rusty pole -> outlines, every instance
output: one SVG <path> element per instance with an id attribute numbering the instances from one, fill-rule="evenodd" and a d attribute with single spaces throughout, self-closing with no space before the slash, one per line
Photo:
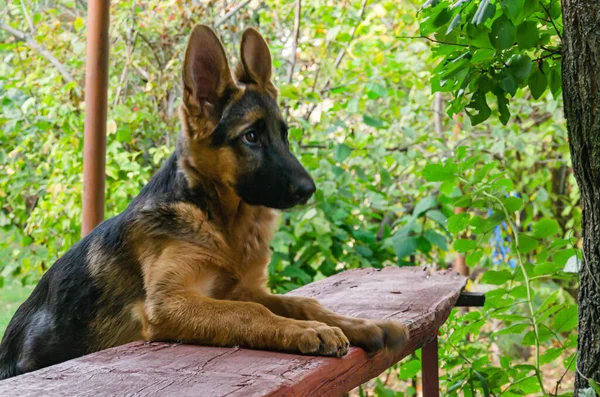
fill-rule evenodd
<path id="1" fill-rule="evenodd" d="M 423 397 L 440 397 L 439 378 L 439 369 L 438 346 L 438 338 L 436 334 L 433 340 L 423 346 L 422 351 L 422 393 Z"/>
<path id="2" fill-rule="evenodd" d="M 107 99 L 109 40 L 109 18 L 110 0 L 88 0 L 88 7 L 87 46 L 86 62 L 85 103 L 84 156 L 83 198 L 82 236 L 86 235 L 104 219 L 106 135 Z"/>

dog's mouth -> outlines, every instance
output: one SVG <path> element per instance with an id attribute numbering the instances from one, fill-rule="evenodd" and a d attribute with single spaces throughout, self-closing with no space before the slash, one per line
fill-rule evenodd
<path id="1" fill-rule="evenodd" d="M 283 183 L 266 183 L 261 186 L 257 183 L 243 184 L 236 185 L 236 190 L 239 197 L 245 202 L 250 205 L 261 206 L 281 210 L 288 210 L 295 207 L 306 205 L 317 189 L 311 177 L 309 176 L 304 176 L 294 183 L 290 185 L 287 181 Z"/>
<path id="2" fill-rule="evenodd" d="M 284 211 L 288 211 L 294 209 L 299 209 L 310 205 L 308 203 L 312 195 L 312 194 L 301 197 L 303 198 L 295 199 L 288 197 L 284 197 L 276 198 L 272 196 L 268 196 L 261 199 L 254 197 L 241 197 L 244 202 L 250 205 L 258 206 L 262 206 L 270 208 Z"/>

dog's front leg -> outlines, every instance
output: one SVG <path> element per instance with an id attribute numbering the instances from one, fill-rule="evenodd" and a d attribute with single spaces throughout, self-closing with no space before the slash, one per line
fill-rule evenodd
<path id="1" fill-rule="evenodd" d="M 371 352 L 385 347 L 395 349 L 402 346 L 408 338 L 408 330 L 404 325 L 391 321 L 376 321 L 339 315 L 329 310 L 314 299 L 302 297 L 277 295 L 261 290 L 248 291 L 240 296 L 243 300 L 248 300 L 260 303 L 279 316 L 301 320 L 318 321 L 341 329 L 353 345 L 361 347 Z"/>
<path id="2" fill-rule="evenodd" d="M 219 346 L 240 346 L 252 348 L 276 350 L 318 355 L 339 356 L 346 354 L 349 344 L 348 340 L 339 328 L 331 327 L 315 321 L 300 321 L 277 316 L 258 303 L 220 300 L 210 298 L 182 288 L 163 294 L 158 294 L 148 298 L 146 305 L 146 323 L 144 327 L 144 338 L 153 341 L 178 341 Z"/>

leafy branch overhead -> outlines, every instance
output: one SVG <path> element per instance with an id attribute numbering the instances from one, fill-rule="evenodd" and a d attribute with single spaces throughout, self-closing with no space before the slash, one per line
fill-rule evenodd
<path id="1" fill-rule="evenodd" d="M 509 99 L 518 95 L 519 90 L 527 88 L 534 99 L 539 99 L 549 89 L 555 99 L 561 92 L 561 55 L 562 19 L 559 0 L 462 0 L 450 1 L 428 0 L 422 8 L 420 31 L 422 36 L 439 44 L 434 49 L 434 57 L 440 60 L 432 75 L 432 90 L 438 92 L 451 92 L 454 99 L 447 105 L 450 116 L 465 108 L 473 126 L 486 120 L 495 112 L 504 125 L 510 120 Z"/>

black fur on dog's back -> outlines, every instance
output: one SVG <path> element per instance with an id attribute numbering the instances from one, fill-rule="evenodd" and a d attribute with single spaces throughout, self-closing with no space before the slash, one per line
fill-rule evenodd
<path id="1" fill-rule="evenodd" d="M 7 328 L 0 346 L 0 379 L 2 379 L 67 360 L 85 354 L 85 340 L 87 336 L 87 325 L 94 314 L 93 306 L 99 295 L 98 289 L 94 287 L 85 265 L 85 253 L 91 238 L 86 238 L 71 248 L 68 253 L 58 260 L 42 278 L 30 296 L 19 308 Z"/>
<path id="2" fill-rule="evenodd" d="M 177 153 L 174 153 L 124 212 L 103 222 L 88 235 L 76 244 L 45 273 L 29 297 L 18 309 L 8 326 L 0 344 L 0 380 L 75 358 L 106 347 L 109 343 L 98 339 L 103 337 L 97 329 L 108 328 L 100 323 L 105 320 L 109 324 L 110 316 L 123 310 L 126 305 L 144 297 L 141 271 L 137 260 L 127 245 L 127 234 L 133 224 L 151 212 L 156 228 L 170 229 L 174 235 L 178 229 L 177 220 L 168 212 L 160 214 L 161 205 L 171 202 L 188 201 L 192 196 L 197 204 L 200 196 L 186 191 L 183 177 L 177 174 Z M 107 271 L 110 266 L 111 276 L 109 281 L 100 274 L 91 274 L 89 259 L 92 250 L 98 250 L 110 257 L 110 263 L 105 263 Z M 144 206 L 151 209 L 141 210 Z"/>

